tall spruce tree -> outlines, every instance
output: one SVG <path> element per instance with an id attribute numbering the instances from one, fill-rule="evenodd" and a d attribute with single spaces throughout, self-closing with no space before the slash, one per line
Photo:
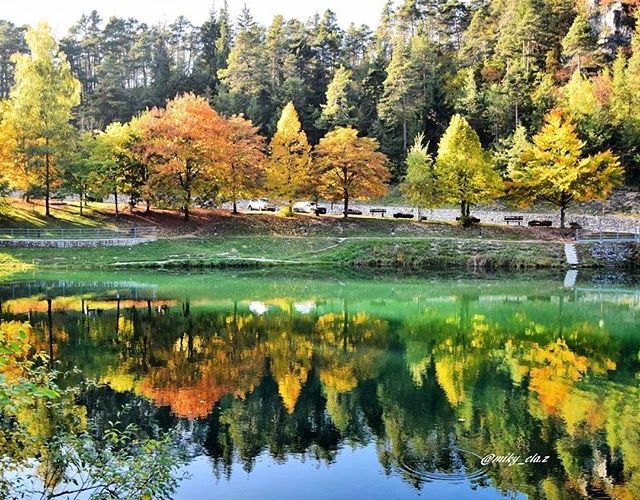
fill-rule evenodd
<path id="1" fill-rule="evenodd" d="M 580 12 L 575 18 L 569 30 L 562 41 L 562 53 L 567 65 L 580 71 L 596 68 L 602 63 L 602 56 L 596 38 L 590 25 L 586 13 Z"/>
<path id="2" fill-rule="evenodd" d="M 356 109 L 354 95 L 353 83 L 351 79 L 352 72 L 341 66 L 336 72 L 333 79 L 327 88 L 326 99 L 326 104 L 322 105 L 322 112 L 317 125 L 321 129 L 331 130 L 337 127 L 348 127 L 354 125 L 356 121 Z"/>
<path id="3" fill-rule="evenodd" d="M 232 110 L 220 110 L 229 113 L 243 113 L 254 123 L 264 129 L 268 123 L 270 118 L 269 99 L 269 81 L 268 66 L 265 62 L 265 29 L 256 22 L 248 9 L 245 5 L 237 22 L 237 31 L 234 44 L 229 54 L 227 67 L 219 71 L 218 75 L 228 88 L 231 94 Z"/>

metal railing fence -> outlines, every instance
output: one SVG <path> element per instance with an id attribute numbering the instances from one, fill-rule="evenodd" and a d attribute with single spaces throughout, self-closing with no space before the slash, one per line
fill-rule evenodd
<path id="1" fill-rule="evenodd" d="M 0 240 L 4 239 L 19 240 L 100 240 L 123 239 L 157 239 L 158 231 L 156 227 L 131 227 L 122 229 L 86 228 L 0 228 Z"/>
<path id="2" fill-rule="evenodd" d="M 586 242 L 618 242 L 622 243 L 629 242 L 640 242 L 640 227 L 637 227 L 634 232 L 616 232 L 596 231 L 576 230 L 575 239 L 577 243 Z"/>

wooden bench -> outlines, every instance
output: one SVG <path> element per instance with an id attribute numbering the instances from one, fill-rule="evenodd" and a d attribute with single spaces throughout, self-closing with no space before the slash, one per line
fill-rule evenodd
<path id="1" fill-rule="evenodd" d="M 524 217 L 522 216 L 506 216 L 505 215 L 504 220 L 509 226 L 511 222 L 517 222 L 518 225 L 521 225 L 522 222 Z"/>
<path id="2" fill-rule="evenodd" d="M 415 215 L 407 213 L 398 212 L 393 214 L 393 217 L 397 219 L 413 219 Z"/>
<path id="3" fill-rule="evenodd" d="M 371 215 L 379 213 L 382 216 L 380 217 L 384 217 L 387 211 L 386 209 L 382 208 L 373 208 L 369 210 Z"/>

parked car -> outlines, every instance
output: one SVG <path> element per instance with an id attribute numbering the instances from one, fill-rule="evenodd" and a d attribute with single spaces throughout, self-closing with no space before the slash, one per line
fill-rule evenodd
<path id="1" fill-rule="evenodd" d="M 532 220 L 528 222 L 528 226 L 533 227 L 552 227 L 552 221 L 548 220 Z"/>
<path id="2" fill-rule="evenodd" d="M 363 213 L 361 210 L 357 209 L 349 208 L 346 213 L 348 214 L 346 215 L 363 215 Z M 344 215 L 344 212 L 343 213 Z"/>
<path id="3" fill-rule="evenodd" d="M 314 213 L 318 207 L 317 208 L 317 203 L 310 201 L 303 201 L 297 202 L 293 205 L 293 211 L 297 213 Z"/>
<path id="4" fill-rule="evenodd" d="M 276 209 L 275 205 L 270 204 L 268 199 L 264 198 L 250 200 L 248 204 L 248 209 L 251 211 L 275 211 Z"/>

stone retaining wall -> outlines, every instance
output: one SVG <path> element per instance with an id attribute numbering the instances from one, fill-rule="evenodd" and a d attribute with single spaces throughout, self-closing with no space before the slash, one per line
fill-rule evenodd
<path id="1" fill-rule="evenodd" d="M 577 222 L 585 229 L 593 231 L 616 232 L 635 232 L 640 226 L 640 216 L 634 215 L 627 216 L 607 215 L 606 216 L 579 214 L 568 211 L 566 217 L 566 223 Z M 504 216 L 523 216 L 522 225 L 526 226 L 530 220 L 551 220 L 554 227 L 559 227 L 560 221 L 559 210 L 555 212 L 531 212 L 514 210 L 505 210 L 498 207 L 472 207 L 471 214 L 481 219 L 481 223 L 505 225 Z M 370 216 L 370 208 L 383 208 L 387 210 L 384 218 L 390 218 L 397 212 L 414 214 L 416 221 L 418 215 L 425 216 L 430 220 L 445 221 L 454 221 L 460 215 L 459 208 L 443 208 L 431 210 L 420 210 L 407 206 L 376 205 L 353 203 L 350 208 L 363 211 L 363 215 Z M 332 205 L 324 202 L 318 204 L 327 208 L 328 212 L 335 215 L 341 215 L 343 210 L 342 204 L 338 203 Z M 247 201 L 241 201 L 237 203 L 240 210 L 247 210 Z M 223 204 L 222 208 L 230 208 L 230 204 Z M 381 217 L 377 213 L 375 217 Z"/>
<path id="2" fill-rule="evenodd" d="M 640 218 L 635 217 L 580 215 L 568 213 L 566 217 L 566 223 L 577 222 L 585 229 L 593 231 L 618 232 L 635 232 L 640 225 Z M 526 226 L 530 220 L 551 220 L 555 228 L 560 226 L 560 214 L 519 212 L 515 210 L 511 211 L 503 211 L 484 209 L 472 207 L 471 214 L 476 217 L 480 218 L 482 223 L 495 224 L 505 224 L 504 217 L 517 215 L 523 217 L 522 225 Z M 429 219 L 449 221 L 454 221 L 460 214 L 458 209 L 434 209 L 433 211 L 421 210 L 420 215 L 425 216 Z M 419 210 L 414 208 L 393 206 L 383 207 L 360 204 L 351 207 L 360 210 L 367 216 L 371 208 L 387 208 L 386 217 L 392 217 L 394 212 L 413 213 L 417 218 Z M 342 214 L 342 207 L 334 205 L 331 209 L 331 213 Z"/>
<path id="3" fill-rule="evenodd" d="M 579 251 L 579 259 L 581 264 L 585 264 L 589 266 L 604 267 L 617 267 L 636 268 L 640 267 L 640 245 L 636 243 L 624 243 L 607 242 L 603 243 L 594 243 L 577 245 L 576 247 Z"/>
<path id="4" fill-rule="evenodd" d="M 0 247 L 45 248 L 43 247 L 54 248 L 70 248 L 105 247 L 121 246 L 123 247 L 136 245 L 153 241 L 152 239 L 134 238 L 119 238 L 115 239 L 60 240 L 50 239 L 0 239 Z"/>

